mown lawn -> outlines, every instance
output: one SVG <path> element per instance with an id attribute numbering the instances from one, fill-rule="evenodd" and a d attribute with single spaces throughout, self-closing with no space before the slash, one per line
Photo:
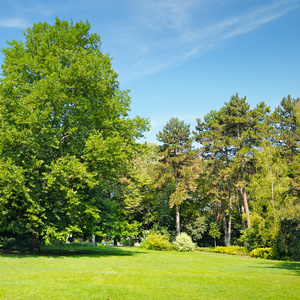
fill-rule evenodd
<path id="1" fill-rule="evenodd" d="M 271 261 L 251 258 L 199 252 L 189 253 L 148 251 L 137 248 L 92 247 L 64 247 L 65 250 L 47 247 L 41 255 L 23 254 L 0 254 L 0 299 L 144 299 L 300 299 L 300 262 Z"/>

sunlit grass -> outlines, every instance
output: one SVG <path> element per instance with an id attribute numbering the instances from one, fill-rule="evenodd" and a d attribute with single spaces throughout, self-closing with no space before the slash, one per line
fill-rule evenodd
<path id="1" fill-rule="evenodd" d="M 38 255 L 4 254 L 0 255 L 0 299 L 144 299 L 300 299 L 300 263 L 264 260 L 210 253 L 195 252 L 191 253 L 147 251 L 138 248 L 90 247 L 69 247 L 45 248 L 43 254 Z"/>

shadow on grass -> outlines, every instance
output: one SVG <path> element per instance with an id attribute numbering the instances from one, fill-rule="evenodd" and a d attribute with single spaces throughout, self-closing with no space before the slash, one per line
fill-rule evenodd
<path id="1" fill-rule="evenodd" d="M 269 268 L 282 269 L 288 270 L 293 272 L 296 276 L 300 276 L 300 262 L 281 262 L 277 264 L 272 266 L 269 266 Z"/>
<path id="2" fill-rule="evenodd" d="M 106 246 L 100 246 L 96 247 L 88 246 L 64 245 L 59 246 L 47 246 L 41 247 L 41 251 L 37 252 L 29 251 L 25 249 L 18 249 L 12 250 L 0 249 L 0 255 L 2 256 L 17 257 L 21 258 L 30 256 L 31 257 L 48 257 L 57 258 L 70 257 L 79 258 L 83 256 L 88 257 L 114 256 L 132 256 L 140 254 L 146 254 L 138 248 L 134 248 Z"/>
<path id="3" fill-rule="evenodd" d="M 278 269 L 291 271 L 292 272 L 288 275 L 300 276 L 300 262 L 292 262 L 278 261 L 274 261 L 274 263 L 272 266 L 271 264 L 267 266 L 265 265 L 261 267 L 258 268 L 261 268 Z"/>

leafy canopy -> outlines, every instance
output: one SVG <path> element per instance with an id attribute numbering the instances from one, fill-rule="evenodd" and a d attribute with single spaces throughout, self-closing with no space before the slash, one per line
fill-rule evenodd
<path id="1" fill-rule="evenodd" d="M 56 19 L 54 26 L 47 23 L 38 23 L 24 32 L 25 42 L 11 41 L 6 49 L 2 49 L 4 60 L 0 82 L 0 149 L 1 157 L 0 166 L 3 171 L 0 176 L 0 205 L 3 215 L 0 220 L 1 225 L 7 230 L 18 232 L 34 231 L 44 234 L 65 234 L 71 231 L 83 234 L 91 233 L 100 219 L 101 205 L 99 198 L 108 196 L 91 191 L 100 186 L 106 191 L 111 183 L 118 181 L 132 155 L 138 147 L 135 141 L 147 128 L 149 122 L 139 117 L 130 120 L 128 113 L 130 106 L 128 91 L 120 90 L 117 73 L 111 68 L 111 59 L 108 54 L 102 53 L 100 35 L 90 33 L 90 23 L 72 22 Z"/>

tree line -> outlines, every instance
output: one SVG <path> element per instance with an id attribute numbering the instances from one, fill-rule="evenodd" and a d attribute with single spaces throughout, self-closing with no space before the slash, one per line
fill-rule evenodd
<path id="1" fill-rule="evenodd" d="M 280 244 L 286 250 L 289 236 L 299 234 L 299 190 L 300 186 L 299 161 L 299 98 L 285 97 L 273 113 L 263 101 L 252 110 L 244 97 L 240 98 L 238 94 L 232 96 L 219 111 L 212 111 L 202 120 L 198 119 L 196 127 L 192 132 L 188 123 L 172 117 L 157 135 L 158 145 L 137 142 L 149 128 L 149 121 L 138 116 L 129 118 L 130 100 L 128 92 L 120 89 L 117 73 L 112 69 L 109 54 L 102 53 L 100 36 L 90 33 L 90 24 L 81 22 L 75 23 L 57 19 L 53 25 L 38 22 L 24 32 L 25 42 L 8 41 L 8 48 L 2 50 L 4 57 L 0 82 L 0 210 L 0 235 L 18 237 L 31 235 L 31 249 L 39 250 L 39 240 L 47 242 L 66 239 L 68 235 L 89 238 L 93 235 L 100 239 L 114 239 L 115 243 L 121 239 L 137 240 L 148 231 L 166 233 L 171 239 L 183 232 L 188 233 L 198 245 L 208 246 L 214 243 L 213 239 L 221 236 L 217 242 L 224 245 L 241 244 L 250 249 Z"/>
<path id="2" fill-rule="evenodd" d="M 273 113 L 265 103 L 259 103 L 254 109 L 250 109 L 250 105 L 246 102 L 246 97 L 240 98 L 238 94 L 231 97 L 219 111 L 212 111 L 205 116 L 203 120 L 198 119 L 195 130 L 191 133 L 188 125 L 174 117 L 166 125 L 162 132 L 157 133 L 157 139 L 164 144 L 159 147 L 158 154 L 164 156 L 158 162 L 164 169 L 163 176 L 159 175 L 160 180 L 168 178 L 169 189 L 174 193 L 168 194 L 170 205 L 176 205 L 176 213 L 182 205 L 183 220 L 182 227 L 197 241 L 196 233 L 205 232 L 205 218 L 206 225 L 216 223 L 221 227 L 225 245 L 236 244 L 241 244 L 250 249 L 273 246 L 277 243 L 284 248 L 288 237 L 296 243 L 293 247 L 300 249 L 296 241 L 299 237 L 300 224 L 299 219 L 299 185 L 300 181 L 299 166 L 299 126 L 300 98 L 294 99 L 290 96 L 284 97 Z M 179 228 L 179 218 L 176 217 L 176 228 Z M 196 147 L 192 148 L 192 141 L 196 143 Z M 199 244 L 206 243 L 200 239 Z M 165 172 L 168 166 L 169 173 Z"/>

